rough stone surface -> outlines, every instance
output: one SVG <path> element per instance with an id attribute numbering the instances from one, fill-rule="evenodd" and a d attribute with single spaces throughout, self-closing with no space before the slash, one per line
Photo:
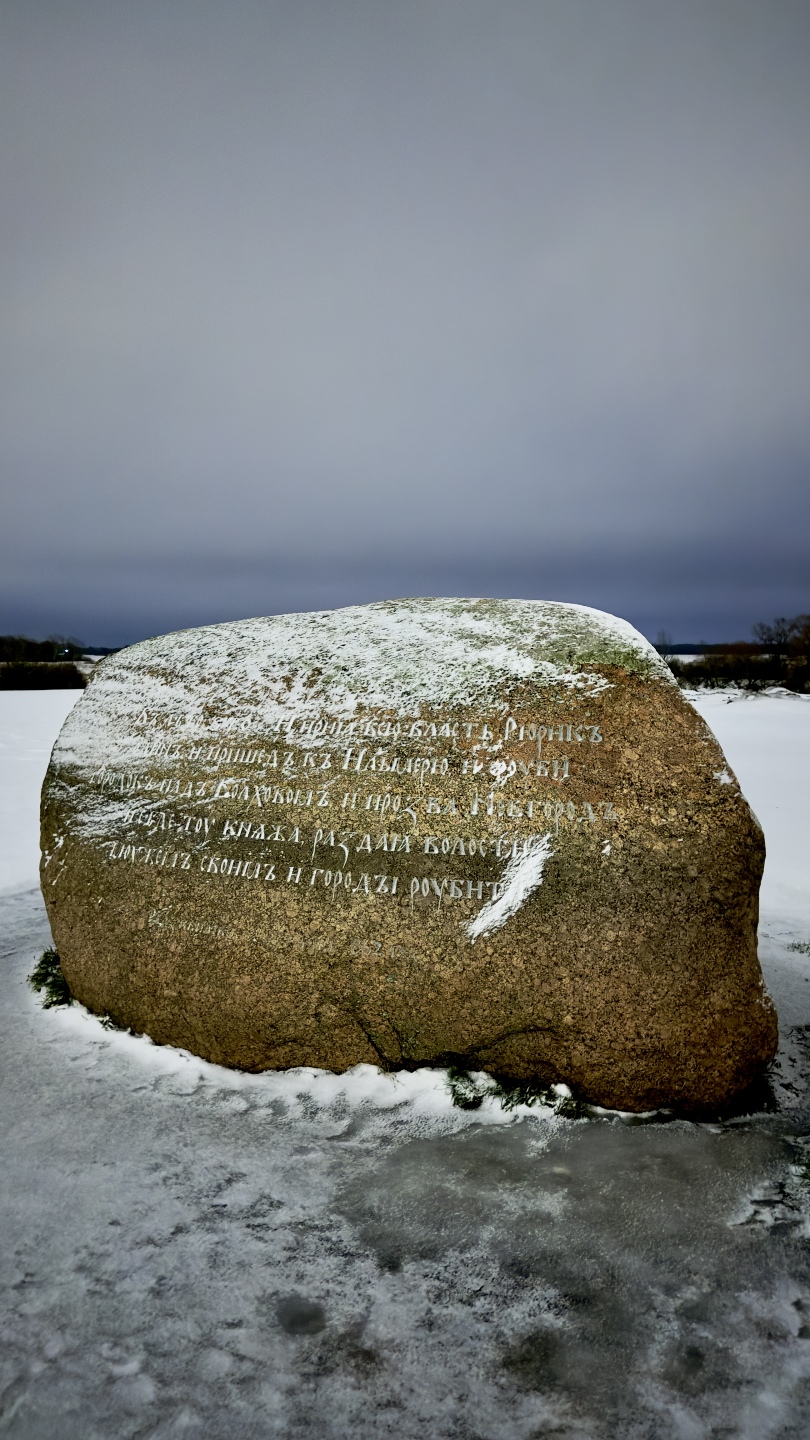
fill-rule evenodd
<path id="1" fill-rule="evenodd" d="M 395 1068 L 454 1062 L 519 1078 L 566 1081 L 593 1101 L 626 1109 L 721 1105 L 752 1081 L 774 1052 L 777 1020 L 763 984 L 756 951 L 757 898 L 764 857 L 763 836 L 713 735 L 683 697 L 653 648 L 625 622 L 584 607 L 528 601 L 412 600 L 194 629 L 142 643 L 103 661 L 59 736 L 42 792 L 42 882 L 53 933 L 71 989 L 89 1008 L 162 1042 L 247 1070 L 309 1065 L 342 1070 L 364 1061 Z"/>

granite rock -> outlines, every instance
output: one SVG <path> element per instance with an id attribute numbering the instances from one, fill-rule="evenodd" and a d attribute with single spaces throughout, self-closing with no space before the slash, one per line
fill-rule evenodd
<path id="1" fill-rule="evenodd" d="M 764 858 L 763 835 L 712 733 L 684 698 L 649 642 L 622 620 L 585 607 L 532 601 L 418 599 L 224 624 L 149 640 L 103 660 L 59 735 L 42 792 L 42 884 L 55 941 L 72 992 L 94 1012 L 219 1063 L 250 1070 L 310 1065 L 341 1071 L 363 1061 L 395 1069 L 453 1063 L 522 1079 L 566 1082 L 594 1102 L 629 1110 L 722 1106 L 754 1079 L 775 1052 L 776 1017 L 762 982 L 756 947 L 758 892 Z"/>

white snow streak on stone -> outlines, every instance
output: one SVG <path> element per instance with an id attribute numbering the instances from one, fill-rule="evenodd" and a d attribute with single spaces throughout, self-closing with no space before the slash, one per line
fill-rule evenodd
<path id="1" fill-rule="evenodd" d="M 509 861 L 505 869 L 502 882 L 504 888 L 498 898 L 487 903 L 472 920 L 466 923 L 464 928 L 472 941 L 501 928 L 521 907 L 542 882 L 545 864 L 552 854 L 551 834 L 547 833 L 528 842 L 523 856 Z"/>

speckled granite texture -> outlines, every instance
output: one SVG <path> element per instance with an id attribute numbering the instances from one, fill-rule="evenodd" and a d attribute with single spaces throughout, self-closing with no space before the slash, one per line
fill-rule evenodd
<path id="1" fill-rule="evenodd" d="M 757 897 L 765 851 L 761 832 L 716 741 L 643 637 L 619 619 L 582 607 L 530 601 L 413 600 L 195 629 L 143 643 L 104 661 L 59 736 L 43 791 L 43 892 L 70 987 L 90 1008 L 140 1032 L 246 1071 L 311 1064 L 340 1071 L 365 1060 L 391 1069 L 452 1062 L 520 1078 L 564 1081 L 595 1102 L 624 1109 L 717 1106 L 745 1087 L 773 1055 L 777 1027 L 756 954 Z"/>

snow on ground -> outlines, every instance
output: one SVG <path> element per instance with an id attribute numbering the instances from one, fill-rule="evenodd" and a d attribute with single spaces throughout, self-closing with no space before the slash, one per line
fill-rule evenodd
<path id="1" fill-rule="evenodd" d="M 751 806 L 764 828 L 768 856 L 761 893 L 762 915 L 796 925 L 810 939 L 810 696 L 788 692 L 743 694 L 711 691 L 692 696 L 693 703 L 717 736 Z"/>
<path id="2" fill-rule="evenodd" d="M 0 691 L 0 894 L 37 883 L 39 856 L 39 810 L 38 797 L 53 745 L 65 719 L 83 691 L 76 689 L 55 689 L 38 691 Z"/>
<path id="3" fill-rule="evenodd" d="M 36 884 L 38 788 L 53 740 L 76 692 L 0 693 L 0 932 L 4 982 L 0 1007 L 0 1202 L 0 1433 L 22 1440 L 233 1440 L 373 1440 L 385 1436 L 431 1440 L 679 1440 L 797 1440 L 810 1434 L 810 956 L 794 947 L 810 940 L 808 793 L 809 701 L 790 696 L 698 699 L 765 828 L 768 856 L 763 894 L 763 959 L 784 1027 L 772 1110 L 713 1124 L 619 1116 L 573 1119 L 546 1110 L 454 1109 L 440 1072 L 385 1078 L 366 1065 L 345 1078 L 314 1071 L 247 1077 L 112 1031 L 82 1010 L 43 1011 L 25 981 L 49 934 Z"/>

